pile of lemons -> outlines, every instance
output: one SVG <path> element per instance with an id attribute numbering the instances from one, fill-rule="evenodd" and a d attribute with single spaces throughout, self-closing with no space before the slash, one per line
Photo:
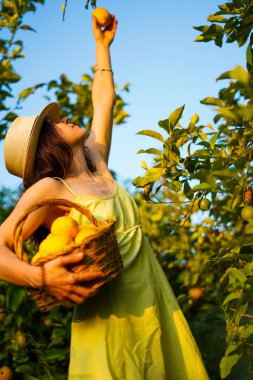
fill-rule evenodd
<path id="1" fill-rule="evenodd" d="M 30 264 L 37 265 L 40 261 L 40 259 L 48 256 L 52 257 L 52 255 L 61 253 L 65 248 L 74 243 L 82 243 L 84 239 L 90 236 L 98 233 L 100 227 L 97 227 L 92 224 L 86 226 L 79 229 L 79 226 L 76 220 L 69 216 L 62 216 L 55 219 L 51 225 L 50 232 L 46 238 L 40 243 L 38 252 L 33 257 Z"/>

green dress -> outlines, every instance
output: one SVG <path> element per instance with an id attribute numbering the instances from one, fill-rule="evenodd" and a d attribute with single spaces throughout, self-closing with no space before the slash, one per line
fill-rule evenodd
<path id="1" fill-rule="evenodd" d="M 137 206 L 130 194 L 114 180 L 115 186 L 112 196 L 81 196 L 75 193 L 66 182 L 59 178 L 75 198 L 75 202 L 86 206 L 98 220 L 104 220 L 112 216 L 116 218 L 116 235 L 124 266 L 122 272 L 115 278 L 101 287 L 98 293 L 82 304 L 74 307 L 73 318 L 71 326 L 71 336 L 69 374 L 69 380 L 196 380 L 205 380 L 209 379 L 198 348 L 186 320 L 164 273 L 142 229 Z M 82 226 L 90 223 L 86 217 L 73 208 L 69 214 Z"/>

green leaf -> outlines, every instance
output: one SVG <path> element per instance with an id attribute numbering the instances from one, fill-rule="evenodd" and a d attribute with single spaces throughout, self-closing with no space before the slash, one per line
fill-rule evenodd
<path id="1" fill-rule="evenodd" d="M 224 306 L 232 300 L 237 299 L 239 299 L 241 297 L 241 293 L 237 292 L 232 292 L 234 293 L 229 294 L 225 299 L 222 304 Z"/>
<path id="2" fill-rule="evenodd" d="M 159 140 L 164 143 L 164 139 L 162 135 L 159 133 L 155 131 L 151 130 L 143 130 L 136 133 L 137 134 L 143 135 L 147 136 L 152 137 Z"/>
<path id="3" fill-rule="evenodd" d="M 191 117 L 190 122 L 191 124 L 196 125 L 194 124 L 198 123 L 199 119 L 199 115 L 197 114 L 195 114 Z"/>
<path id="4" fill-rule="evenodd" d="M 150 148 L 146 150 L 144 150 L 142 149 L 136 152 L 136 154 L 145 153 L 151 154 L 155 154 L 160 156 L 162 155 L 161 151 L 157 150 L 159 149 L 154 148 Z"/>
<path id="5" fill-rule="evenodd" d="M 212 190 L 213 186 L 208 183 L 204 183 L 206 182 L 202 183 L 193 187 L 191 190 L 191 192 L 201 191 L 202 190 Z"/>
<path id="6" fill-rule="evenodd" d="M 232 342 L 227 348 L 225 352 L 225 355 L 228 356 L 231 352 L 235 351 L 238 347 L 240 347 L 242 343 L 240 342 Z"/>
<path id="7" fill-rule="evenodd" d="M 251 43 L 249 43 L 246 51 L 246 55 L 247 63 L 251 65 L 253 64 L 253 59 L 252 54 Z"/>
<path id="8" fill-rule="evenodd" d="M 223 379 L 229 375 L 233 367 L 238 361 L 242 355 L 243 354 L 234 354 L 236 355 L 225 356 L 221 359 L 220 366 L 221 378 Z"/>
<path id="9" fill-rule="evenodd" d="M 147 183 L 156 181 L 157 180 L 165 173 L 166 169 L 164 168 L 151 168 L 147 170 L 144 177 L 136 177 L 132 183 L 137 187 L 142 187 L 146 185 Z"/>
<path id="10" fill-rule="evenodd" d="M 217 22 L 224 23 L 228 20 L 226 18 L 220 15 L 209 15 L 207 18 L 208 21 L 213 22 Z"/>
<path id="11" fill-rule="evenodd" d="M 223 102 L 220 99 L 211 97 L 207 97 L 200 101 L 201 104 L 214 105 L 220 106 L 221 107 L 223 106 Z"/>
<path id="12" fill-rule="evenodd" d="M 241 337 L 244 338 L 248 338 L 249 336 L 253 334 L 253 326 L 252 324 L 250 325 L 246 325 L 240 326 L 239 330 L 240 334 Z"/>
<path id="13" fill-rule="evenodd" d="M 212 170 L 212 175 L 216 177 L 227 178 L 235 178 L 236 174 L 236 173 L 231 170 L 227 169 L 223 169 L 219 170 Z"/>
<path id="14" fill-rule="evenodd" d="M 235 268 L 232 268 L 229 272 L 229 284 L 233 284 L 238 281 L 238 282 L 243 283 L 247 280 L 247 278 L 244 273 L 240 270 Z"/>
<path id="15" fill-rule="evenodd" d="M 182 183 L 179 181 L 173 181 L 169 182 L 169 184 L 166 184 L 166 187 L 173 191 L 177 192 L 182 190 Z"/>
<path id="16" fill-rule="evenodd" d="M 81 81 L 85 81 L 92 82 L 93 80 L 91 76 L 87 74 L 84 74 L 83 76 L 82 74 Z"/>
<path id="17" fill-rule="evenodd" d="M 141 163 L 141 167 L 146 170 L 148 170 L 148 168 L 145 160 L 144 159 Z"/>
<path id="18" fill-rule="evenodd" d="M 168 122 L 169 120 L 169 126 L 171 132 L 177 124 L 182 116 L 185 106 L 184 104 L 183 106 L 182 106 L 174 111 L 173 111 L 169 117 Z"/>
<path id="19" fill-rule="evenodd" d="M 219 135 L 219 132 L 218 132 L 214 134 L 210 140 L 210 146 L 212 150 L 214 150 L 215 144 L 217 139 Z"/>
<path id="20" fill-rule="evenodd" d="M 6 305 L 8 309 L 14 312 L 16 312 L 23 301 L 26 297 L 26 291 L 23 289 L 22 289 L 11 287 L 8 292 L 6 298 Z"/>
<path id="21" fill-rule="evenodd" d="M 46 351 L 45 351 L 43 355 L 44 355 L 45 359 L 48 361 L 62 360 L 64 359 L 66 355 L 62 350 L 58 349 L 51 349 Z"/>
<path id="22" fill-rule="evenodd" d="M 166 120 L 160 120 L 158 123 L 159 127 L 163 128 L 169 135 L 171 132 L 169 127 L 169 123 L 168 119 L 164 119 Z"/>
<path id="23" fill-rule="evenodd" d="M 22 25 L 20 28 L 20 29 L 27 30 L 35 32 L 37 31 L 28 25 Z"/>
<path id="24" fill-rule="evenodd" d="M 20 92 L 19 97 L 19 99 L 24 99 L 26 98 L 34 92 L 34 89 L 32 88 L 28 88 L 24 89 L 24 90 Z"/>
<path id="25" fill-rule="evenodd" d="M 234 319 L 234 323 L 237 325 L 239 324 L 240 320 L 242 317 L 241 313 L 242 314 L 244 314 L 248 307 L 248 303 L 247 303 L 243 305 L 239 307 L 239 308 L 236 312 Z"/>
<path id="26" fill-rule="evenodd" d="M 236 68 L 230 71 L 228 71 L 220 75 L 216 80 L 229 79 L 234 79 L 243 84 L 246 85 L 249 83 L 250 76 L 248 72 L 241 66 L 237 65 Z"/>

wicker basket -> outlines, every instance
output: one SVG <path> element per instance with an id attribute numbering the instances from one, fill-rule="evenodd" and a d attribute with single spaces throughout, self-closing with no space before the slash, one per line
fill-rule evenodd
<path id="1" fill-rule="evenodd" d="M 17 255 L 21 260 L 26 260 L 23 250 L 22 232 L 23 226 L 29 214 L 44 206 L 56 206 L 68 212 L 73 208 L 85 215 L 92 224 L 99 228 L 97 234 L 87 237 L 80 243 L 73 243 L 69 245 L 63 250 L 55 254 L 49 255 L 45 258 L 42 258 L 35 264 L 38 265 L 60 255 L 77 252 L 85 252 L 84 259 L 77 264 L 70 265 L 66 268 L 77 273 L 88 267 L 90 271 L 101 271 L 105 274 L 102 278 L 79 284 L 87 287 L 91 287 L 98 288 L 116 276 L 123 267 L 123 263 L 120 254 L 116 238 L 115 227 L 115 221 L 98 221 L 85 206 L 63 199 L 50 199 L 44 201 L 38 202 L 28 209 L 16 224 L 14 231 L 14 248 Z M 45 292 L 31 288 L 28 290 L 35 301 L 39 309 L 46 312 L 53 308 L 62 304 L 62 303 L 52 296 Z"/>

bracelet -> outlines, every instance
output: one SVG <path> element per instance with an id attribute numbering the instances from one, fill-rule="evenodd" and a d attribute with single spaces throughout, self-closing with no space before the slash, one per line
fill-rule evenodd
<path id="1" fill-rule="evenodd" d="M 45 290 L 46 286 L 46 276 L 44 264 L 43 262 L 41 265 L 40 263 L 41 273 L 42 285 L 40 291 L 40 292 L 44 292 L 42 291 Z"/>
<path id="2" fill-rule="evenodd" d="M 94 66 L 99 67 L 111 69 L 111 66 L 105 67 L 106 66 L 102 66 L 98 64 L 97 64 Z"/>
<path id="3" fill-rule="evenodd" d="M 111 71 L 112 73 L 112 75 L 114 75 L 112 70 L 110 69 L 100 68 L 98 68 L 94 70 L 94 73 L 99 70 L 102 72 L 103 75 L 103 71 Z"/>

